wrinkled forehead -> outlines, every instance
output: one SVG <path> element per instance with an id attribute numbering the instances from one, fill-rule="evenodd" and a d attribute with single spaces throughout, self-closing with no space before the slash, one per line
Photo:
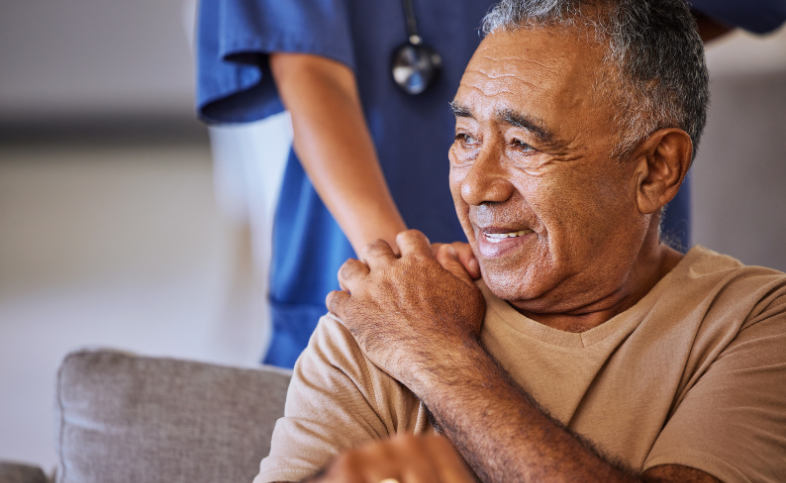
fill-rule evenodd
<path id="1" fill-rule="evenodd" d="M 516 104 L 527 104 L 530 108 L 551 110 L 558 114 L 566 110 L 589 107 L 602 67 L 603 48 L 596 44 L 591 44 L 575 30 L 558 27 L 535 29 L 520 29 L 513 31 L 497 31 L 487 36 L 479 46 L 465 70 L 456 98 L 457 102 L 481 113 L 491 115 L 503 105 L 514 108 Z"/>

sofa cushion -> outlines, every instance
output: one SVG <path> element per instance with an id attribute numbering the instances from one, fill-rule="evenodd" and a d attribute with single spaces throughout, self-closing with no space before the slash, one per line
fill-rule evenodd
<path id="1" fill-rule="evenodd" d="M 276 420 L 282 417 L 290 373 L 276 368 L 242 369 L 174 359 L 143 357 L 107 350 L 82 351 L 67 355 L 58 373 L 57 384 L 58 439 L 59 465 L 56 480 L 61 483 L 180 482 L 187 483 L 250 482 L 258 472 L 259 462 L 269 451 L 271 433 Z"/>
<path id="2" fill-rule="evenodd" d="M 0 461 L 0 483 L 49 483 L 49 481 L 41 469 L 37 467 L 24 464 Z"/>

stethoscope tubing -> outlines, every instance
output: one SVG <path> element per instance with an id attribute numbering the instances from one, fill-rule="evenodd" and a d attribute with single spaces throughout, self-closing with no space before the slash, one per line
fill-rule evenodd
<path id="1" fill-rule="evenodd" d="M 417 25 L 417 20 L 414 9 L 413 0 L 402 0 L 401 2 L 405 14 L 407 35 L 411 43 L 418 45 L 421 41 Z"/>

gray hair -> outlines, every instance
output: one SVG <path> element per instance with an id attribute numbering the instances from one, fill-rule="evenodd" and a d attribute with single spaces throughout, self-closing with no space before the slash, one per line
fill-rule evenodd
<path id="1" fill-rule="evenodd" d="M 512 30 L 520 28 L 567 27 L 583 29 L 594 34 L 597 41 L 606 43 L 608 49 L 604 62 L 612 67 L 616 77 L 615 94 L 621 104 L 615 121 L 620 133 L 620 143 L 611 155 L 625 158 L 640 141 L 659 129 L 677 127 L 688 133 L 693 143 L 694 159 L 706 120 L 706 114 L 709 101 L 709 80 L 701 37 L 685 0 L 502 0 L 485 16 L 482 26 L 483 33 L 487 35 L 499 29 Z M 611 93 L 608 87 L 595 90 Z"/>

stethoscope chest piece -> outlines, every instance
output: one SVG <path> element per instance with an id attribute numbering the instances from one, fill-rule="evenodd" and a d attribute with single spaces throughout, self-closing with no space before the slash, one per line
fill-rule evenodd
<path id="1" fill-rule="evenodd" d="M 439 54 L 432 48 L 415 39 L 418 43 L 408 41 L 394 50 L 391 62 L 391 68 L 394 81 L 406 93 L 416 95 L 421 93 L 437 82 L 441 70 L 442 60 Z"/>
<path id="2" fill-rule="evenodd" d="M 437 82 L 442 66 L 442 60 L 439 54 L 431 47 L 423 43 L 418 31 L 412 0 L 402 0 L 402 4 L 405 15 L 408 37 L 408 41 L 398 46 L 393 52 L 391 60 L 391 70 L 394 82 L 406 93 L 412 95 L 419 95 Z"/>

